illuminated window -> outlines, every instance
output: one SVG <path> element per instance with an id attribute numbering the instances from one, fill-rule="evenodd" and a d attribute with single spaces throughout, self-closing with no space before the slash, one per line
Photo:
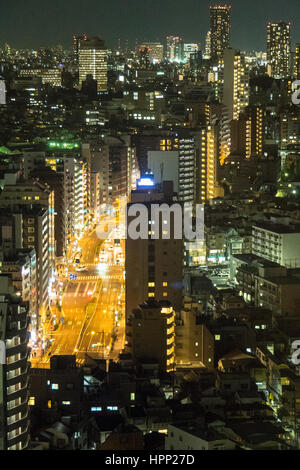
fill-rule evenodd
<path id="1" fill-rule="evenodd" d="M 71 402 L 69 401 L 62 401 L 62 405 L 66 405 L 67 406 L 71 405 Z"/>
<path id="2" fill-rule="evenodd" d="M 50 399 L 48 402 L 48 408 L 51 409 L 52 403 Z"/>
<path id="3" fill-rule="evenodd" d="M 118 407 L 116 406 L 108 406 L 107 409 L 109 411 L 118 411 Z"/>
<path id="4" fill-rule="evenodd" d="M 163 295 L 165 297 L 169 296 L 168 295 L 167 292 L 164 292 Z"/>
<path id="5" fill-rule="evenodd" d="M 222 338 L 221 337 L 220 335 L 215 335 L 215 340 L 218 341 Z"/>
<path id="6" fill-rule="evenodd" d="M 149 294 L 148 292 L 148 297 L 153 297 L 156 295 L 154 293 L 150 292 Z"/>
<path id="7" fill-rule="evenodd" d="M 166 287 L 168 286 L 168 282 L 163 282 L 163 286 Z"/>
<path id="8" fill-rule="evenodd" d="M 148 285 L 150 287 L 155 287 L 155 283 L 153 282 L 149 282 Z"/>
<path id="9" fill-rule="evenodd" d="M 131 393 L 130 397 L 131 401 L 135 401 L 135 393 Z"/>
<path id="10" fill-rule="evenodd" d="M 58 384 L 54 384 L 54 382 L 51 386 L 51 389 L 54 390 L 58 390 L 59 389 L 59 385 Z"/>
<path id="11" fill-rule="evenodd" d="M 30 397 L 29 400 L 28 404 L 31 406 L 34 406 L 35 404 L 35 397 Z"/>

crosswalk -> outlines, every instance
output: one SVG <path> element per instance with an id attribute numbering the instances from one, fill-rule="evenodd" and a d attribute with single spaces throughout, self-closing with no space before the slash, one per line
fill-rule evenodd
<path id="1" fill-rule="evenodd" d="M 76 279 L 73 279 L 73 281 L 85 281 L 98 280 L 99 278 L 99 276 L 79 276 L 77 275 Z"/>

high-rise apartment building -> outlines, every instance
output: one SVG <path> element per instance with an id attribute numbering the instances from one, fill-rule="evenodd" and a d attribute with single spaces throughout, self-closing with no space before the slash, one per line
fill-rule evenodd
<path id="1" fill-rule="evenodd" d="M 47 68 L 43 68 L 39 69 L 35 68 L 24 69 L 20 70 L 20 77 L 24 79 L 37 78 L 35 77 L 41 78 L 43 84 L 49 84 L 53 87 L 61 87 L 62 83 L 62 68 L 56 67 L 58 68 L 53 68 L 51 69 Z"/>
<path id="2" fill-rule="evenodd" d="M 29 306 L 30 320 L 30 329 L 33 347 L 36 343 L 38 330 L 39 326 L 38 322 L 37 273 L 36 253 L 34 249 L 29 250 L 21 249 L 16 249 L 13 254 L 9 254 L 2 250 L 3 257 L 1 273 L 10 276 L 16 293 L 24 302 L 28 302 Z M 9 232 L 12 227 L 5 224 L 2 217 L 1 218 L 4 224 L 1 228 L 2 234 L 1 241 L 2 246 L 5 245 L 5 239 L 2 238 Z"/>
<path id="3" fill-rule="evenodd" d="M 231 30 L 230 18 L 231 6 L 229 5 L 221 6 L 223 5 L 218 5 L 214 6 L 210 6 L 211 44 L 211 56 L 214 58 L 219 58 L 223 56 L 225 50 L 230 47 L 230 28 Z"/>
<path id="4" fill-rule="evenodd" d="M 126 314 L 130 314 L 132 310 L 149 299 L 162 300 L 169 300 L 175 309 L 179 309 L 182 303 L 183 275 L 183 239 L 175 239 L 175 215 L 171 211 L 169 220 L 161 214 L 159 228 L 152 217 L 152 208 L 154 204 L 158 205 L 165 204 L 169 207 L 176 203 L 176 198 L 173 192 L 173 182 L 164 182 L 161 188 L 157 187 L 139 186 L 137 190 L 131 193 L 131 202 L 128 206 L 127 211 L 135 204 L 145 207 L 145 211 L 148 215 L 148 239 L 141 238 L 133 239 L 128 235 L 126 242 Z M 128 228 L 134 218 L 128 215 Z"/>
<path id="5" fill-rule="evenodd" d="M 15 219 L 15 227 L 13 234 L 17 241 L 16 248 L 35 249 L 37 257 L 38 301 L 39 312 L 42 317 L 46 314 L 49 304 L 49 292 L 50 280 L 53 274 L 55 266 L 55 249 L 54 226 L 54 191 L 41 183 L 35 182 L 20 183 L 13 185 L 6 185 L 0 196 L 0 207 L 10 211 Z"/>
<path id="6" fill-rule="evenodd" d="M 231 120 L 231 154 L 238 154 L 246 158 L 250 158 L 252 156 L 261 155 L 263 150 L 263 109 L 260 107 L 250 107 L 240 114 L 239 120 Z"/>
<path id="7" fill-rule="evenodd" d="M 269 74 L 273 77 L 278 79 L 282 78 L 286 78 L 290 76 L 291 56 L 291 24 L 281 21 L 278 23 L 273 23 L 269 22 L 267 26 L 267 59 L 270 70 L 269 69 Z"/>
<path id="8" fill-rule="evenodd" d="M 24 450 L 28 448 L 29 440 L 29 409 L 28 405 L 29 397 L 29 364 L 28 333 L 29 319 L 28 304 L 23 302 L 20 297 L 15 294 L 15 290 L 9 277 L 4 275 L 0 275 L 0 340 L 5 343 L 5 363 L 0 363 L 0 450 Z"/>
<path id="9" fill-rule="evenodd" d="M 220 143 L 219 138 L 219 127 L 216 125 L 210 125 L 201 129 L 197 138 L 197 162 L 197 179 L 199 183 L 197 186 L 197 194 L 196 198 L 199 203 L 204 204 L 209 200 L 218 197 L 223 196 L 224 192 L 218 183 L 219 150 Z"/>
<path id="10" fill-rule="evenodd" d="M 230 120 L 239 118 L 239 114 L 243 111 L 244 107 L 248 105 L 249 88 L 248 83 L 248 70 L 243 55 L 238 51 L 230 48 L 225 50 L 224 55 L 224 79 L 223 100 L 223 104 L 228 108 Z"/>
<path id="11" fill-rule="evenodd" d="M 107 50 L 104 41 L 97 37 L 93 37 L 79 42 L 79 86 L 81 89 L 82 82 L 86 80 L 87 76 L 90 75 L 97 81 L 97 88 L 98 92 L 102 92 L 107 90 Z"/>

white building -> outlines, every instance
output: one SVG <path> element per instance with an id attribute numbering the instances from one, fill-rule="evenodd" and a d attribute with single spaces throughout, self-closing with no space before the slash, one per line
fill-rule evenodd
<path id="1" fill-rule="evenodd" d="M 261 222 L 252 227 L 252 253 L 256 255 L 284 266 L 290 268 L 300 267 L 300 230 L 292 226 L 271 222 Z"/>

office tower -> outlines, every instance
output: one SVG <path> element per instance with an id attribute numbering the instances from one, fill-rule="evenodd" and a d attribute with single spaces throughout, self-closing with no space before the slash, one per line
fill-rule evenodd
<path id="1" fill-rule="evenodd" d="M 138 56 L 139 64 L 142 69 L 148 69 L 150 65 L 150 48 L 147 46 L 142 46 L 144 47 L 140 47 L 138 51 Z"/>
<path id="2" fill-rule="evenodd" d="M 74 63 L 77 64 L 79 63 L 79 57 L 80 43 L 81 41 L 85 41 L 87 40 L 87 36 L 84 34 L 80 36 L 78 35 L 74 35 L 73 38 L 73 51 Z"/>
<path id="3" fill-rule="evenodd" d="M 253 156 L 261 155 L 263 148 L 263 109 L 260 107 L 251 107 L 245 108 L 245 112 L 241 113 L 239 119 L 231 121 L 231 154 L 237 154 L 246 158 Z"/>
<path id="4" fill-rule="evenodd" d="M 153 204 L 165 204 L 169 207 L 176 203 L 176 199 L 173 190 L 173 182 L 164 182 L 161 189 L 152 185 L 148 186 L 148 177 L 146 183 L 142 178 L 136 190 L 131 193 L 131 201 L 128 205 L 127 211 L 135 204 L 143 205 L 148 216 L 148 239 L 133 239 L 128 235 L 126 242 L 126 261 L 125 265 L 126 275 L 126 313 L 130 314 L 132 310 L 149 299 L 170 301 L 173 307 L 177 309 L 181 307 L 182 300 L 183 258 L 183 240 L 175 238 L 174 228 L 175 220 L 174 214 L 170 213 L 170 223 L 167 216 L 159 223 L 159 227 L 155 226 L 155 221 L 151 216 Z M 128 228 L 134 218 L 128 216 Z"/>
<path id="5" fill-rule="evenodd" d="M 41 78 L 43 84 L 49 84 L 53 87 L 61 87 L 62 83 L 62 68 L 58 67 L 53 69 L 45 68 L 39 68 L 41 69 L 35 68 L 23 69 L 19 71 L 19 76 L 24 79 L 33 78 Z"/>
<path id="6" fill-rule="evenodd" d="M 191 43 L 184 43 L 184 61 L 187 62 L 190 60 L 191 56 L 197 54 L 200 49 L 200 45 L 199 44 Z"/>
<path id="7" fill-rule="evenodd" d="M 294 72 L 295 79 L 299 80 L 300 78 L 300 43 L 297 43 L 296 46 L 295 55 Z"/>
<path id="8" fill-rule="evenodd" d="M 127 351 L 131 353 L 134 363 L 141 364 L 150 360 L 158 363 L 160 367 L 160 372 L 170 372 L 174 370 L 175 366 L 175 312 L 170 302 L 166 301 L 162 301 L 158 302 L 153 299 L 149 299 L 148 301 L 138 306 L 132 312 L 128 318 L 126 331 L 127 345 Z"/>
<path id="9" fill-rule="evenodd" d="M 210 59 L 211 57 L 211 31 L 209 30 L 206 35 L 205 48 L 205 53 L 204 58 L 206 59 Z"/>
<path id="10" fill-rule="evenodd" d="M 278 23 L 273 23 L 269 22 L 267 26 L 267 59 L 270 69 L 269 74 L 273 77 L 278 79 L 282 78 L 286 78 L 290 76 L 291 46 L 291 24 L 281 21 Z"/>
<path id="11" fill-rule="evenodd" d="M 231 30 L 230 18 L 231 6 L 215 5 L 217 6 L 210 6 L 210 21 L 211 43 L 211 57 L 215 59 L 221 58 L 223 55 L 225 50 L 230 47 L 230 28 Z"/>
<path id="12" fill-rule="evenodd" d="M 86 79 L 88 75 L 92 75 L 93 79 L 97 81 L 97 91 L 102 92 L 107 90 L 107 50 L 104 41 L 97 37 L 92 37 L 80 42 L 79 53 L 79 86 L 81 89 L 82 83 Z"/>
<path id="13" fill-rule="evenodd" d="M 248 96 L 249 92 L 248 89 L 249 85 L 248 70 L 245 63 L 244 57 L 239 51 L 229 48 L 224 53 L 224 77 L 223 100 L 223 104 L 228 108 L 230 120 L 239 118 L 239 114 L 243 111 L 244 107 L 248 105 Z"/>
<path id="14" fill-rule="evenodd" d="M 141 44 L 140 44 L 138 48 L 140 52 L 141 51 L 147 49 L 149 58 L 150 64 L 154 64 L 159 63 L 163 61 L 163 52 L 164 54 L 163 46 L 161 43 L 153 42 L 145 42 Z"/>
<path id="15" fill-rule="evenodd" d="M 181 62 L 183 61 L 184 53 L 184 45 L 182 37 L 176 36 L 171 35 L 166 37 L 166 59 L 170 62 Z"/>
<path id="16" fill-rule="evenodd" d="M 29 393 L 29 372 L 30 364 L 28 361 L 29 356 L 28 341 L 28 333 L 29 319 L 28 304 L 23 302 L 20 297 L 15 294 L 15 290 L 9 277 L 4 275 L 0 275 L 0 339 L 5 342 L 5 355 L 6 363 L 0 365 L 0 450 L 22 450 L 28 448 L 29 438 L 29 411 L 28 407 Z"/>

